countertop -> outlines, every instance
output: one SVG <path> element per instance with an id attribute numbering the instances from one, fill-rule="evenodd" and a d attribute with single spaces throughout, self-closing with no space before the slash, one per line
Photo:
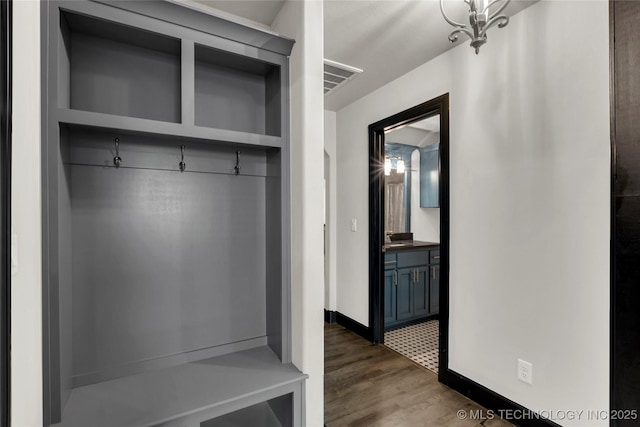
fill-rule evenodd
<path id="1" fill-rule="evenodd" d="M 435 249 L 439 248 L 440 244 L 439 243 L 418 241 L 416 240 L 400 240 L 387 243 L 383 246 L 383 252 L 392 252 L 409 250 L 422 249 L 424 248 L 429 249 Z"/>

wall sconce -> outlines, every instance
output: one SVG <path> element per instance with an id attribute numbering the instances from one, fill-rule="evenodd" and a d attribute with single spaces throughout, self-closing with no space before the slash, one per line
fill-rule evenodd
<path id="1" fill-rule="evenodd" d="M 443 2 L 445 0 L 440 0 L 440 6 L 441 12 L 445 20 L 455 28 L 449 35 L 449 39 L 452 43 L 457 41 L 459 33 L 467 35 L 471 40 L 470 46 L 474 48 L 477 55 L 481 46 L 486 43 L 487 39 L 486 33 L 488 29 L 497 24 L 499 28 L 505 27 L 509 23 L 509 18 L 505 15 L 499 15 L 504 9 L 509 4 L 510 0 L 464 0 L 469 6 L 469 25 L 456 22 L 449 18 L 445 12 Z M 489 10 L 498 3 L 502 3 L 492 14 Z"/>
<path id="2" fill-rule="evenodd" d="M 394 168 L 398 174 L 404 174 L 406 169 L 405 163 L 403 159 L 399 157 L 395 157 L 391 158 L 389 157 L 385 157 L 384 172 L 385 176 L 389 176 Z M 395 161 L 395 168 L 392 162 Z"/>

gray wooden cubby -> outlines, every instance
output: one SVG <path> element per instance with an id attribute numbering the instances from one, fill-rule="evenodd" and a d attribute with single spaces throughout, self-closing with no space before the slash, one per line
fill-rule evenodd
<path id="1" fill-rule="evenodd" d="M 281 36 L 228 21 L 169 1 L 48 1 L 43 3 L 43 107 L 42 111 L 43 219 L 44 426 L 85 427 L 161 426 L 204 427 L 247 425 L 249 419 L 266 426 L 304 426 L 304 375 L 291 363 L 289 146 L 288 129 L 288 58 L 294 41 Z"/>

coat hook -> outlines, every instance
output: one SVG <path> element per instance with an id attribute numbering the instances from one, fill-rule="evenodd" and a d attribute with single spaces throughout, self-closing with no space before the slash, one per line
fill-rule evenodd
<path id="1" fill-rule="evenodd" d="M 236 164 L 234 168 L 235 174 L 236 176 L 240 174 L 240 157 L 241 151 L 236 151 Z"/>
<path id="2" fill-rule="evenodd" d="M 121 166 L 122 162 L 122 160 L 120 156 L 119 155 L 119 139 L 117 136 L 114 141 L 115 143 L 115 150 L 116 154 L 113 160 L 113 162 L 116 168 L 118 168 Z"/>
<path id="3" fill-rule="evenodd" d="M 179 164 L 179 168 L 181 172 L 184 172 L 186 168 L 186 164 L 184 161 L 184 157 L 185 145 L 181 145 L 181 160 Z"/>

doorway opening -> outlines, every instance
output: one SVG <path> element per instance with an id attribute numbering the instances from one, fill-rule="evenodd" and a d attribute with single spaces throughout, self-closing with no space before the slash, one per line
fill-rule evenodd
<path id="1" fill-rule="evenodd" d="M 386 343 L 392 348 L 437 373 L 441 382 L 447 370 L 449 250 L 449 95 L 446 94 L 369 125 L 369 183 L 369 258 L 370 274 L 369 321 L 373 343 Z M 423 341 L 423 348 L 410 355 L 412 345 L 407 340 Z"/>

